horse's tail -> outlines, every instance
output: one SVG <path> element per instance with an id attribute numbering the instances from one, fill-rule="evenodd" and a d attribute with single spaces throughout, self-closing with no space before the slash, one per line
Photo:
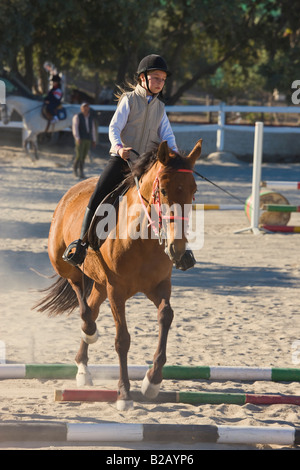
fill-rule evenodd
<path id="1" fill-rule="evenodd" d="M 35 309 L 40 312 L 48 312 L 48 316 L 53 316 L 63 314 L 65 313 L 70 314 L 79 306 L 77 297 L 75 292 L 68 281 L 68 280 L 59 276 L 55 283 L 47 288 L 40 290 L 40 292 L 47 292 L 47 295 L 45 297 L 32 307 L 32 309 Z M 85 296 L 87 296 L 90 294 L 94 281 L 86 276 L 84 275 Z"/>

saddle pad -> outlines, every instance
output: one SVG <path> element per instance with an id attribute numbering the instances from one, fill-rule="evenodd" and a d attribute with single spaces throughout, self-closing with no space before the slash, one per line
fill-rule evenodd
<path id="1" fill-rule="evenodd" d="M 108 223 L 103 228 L 105 230 L 99 233 L 100 222 L 104 219 L 109 218 L 109 214 L 105 210 L 103 215 L 96 215 L 102 212 L 101 207 L 104 203 L 112 205 L 112 210 L 114 211 L 115 217 L 111 219 L 114 222 L 116 222 L 118 213 L 120 197 L 124 195 L 130 187 L 123 181 L 117 188 L 107 195 L 99 205 L 96 211 L 89 228 L 88 233 L 88 240 L 89 244 L 94 251 L 98 251 L 108 236 L 115 227 L 115 223 L 113 224 L 110 223 L 110 230 L 108 233 Z"/>
<path id="2" fill-rule="evenodd" d="M 65 108 L 60 105 L 57 109 L 57 114 L 56 114 L 59 120 L 63 120 L 67 118 L 67 113 Z M 46 103 L 42 107 L 42 117 L 48 121 L 51 121 L 53 118 L 52 114 L 48 112 Z"/>
<path id="3" fill-rule="evenodd" d="M 67 116 L 66 109 L 62 107 L 59 107 L 57 111 L 57 115 L 59 120 L 63 120 L 66 119 Z"/>

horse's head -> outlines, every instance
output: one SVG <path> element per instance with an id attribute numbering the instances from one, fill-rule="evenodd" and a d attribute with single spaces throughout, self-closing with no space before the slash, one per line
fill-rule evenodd
<path id="1" fill-rule="evenodd" d="M 1 116 L 3 124 L 7 125 L 8 124 L 10 119 L 7 106 L 6 104 L 2 104 L 1 107 Z"/>
<path id="2" fill-rule="evenodd" d="M 188 220 L 194 195 L 197 188 L 193 174 L 193 170 L 196 160 L 201 156 L 202 139 L 196 143 L 194 148 L 187 157 L 182 157 L 171 151 L 168 147 L 167 142 L 162 142 L 158 149 L 157 158 L 159 163 L 155 182 L 153 188 L 153 195 L 161 213 L 161 220 L 162 224 L 166 229 L 167 236 L 166 238 L 167 252 L 172 261 L 179 261 L 186 249 Z"/>

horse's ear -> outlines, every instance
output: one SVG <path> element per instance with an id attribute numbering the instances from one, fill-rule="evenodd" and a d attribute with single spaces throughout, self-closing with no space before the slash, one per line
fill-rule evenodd
<path id="1" fill-rule="evenodd" d="M 157 156 L 158 160 L 164 165 L 168 165 L 167 164 L 170 158 L 169 151 L 169 149 L 167 141 L 162 141 L 159 146 L 158 149 Z"/>
<path id="2" fill-rule="evenodd" d="M 193 166 L 194 166 L 197 160 L 200 156 L 201 155 L 202 143 L 202 139 L 200 139 L 196 144 L 192 151 L 190 153 L 187 158 L 191 161 L 192 165 Z"/>

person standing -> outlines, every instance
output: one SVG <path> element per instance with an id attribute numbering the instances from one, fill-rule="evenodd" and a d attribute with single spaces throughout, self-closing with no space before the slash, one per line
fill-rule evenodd
<path id="1" fill-rule="evenodd" d="M 75 142 L 75 146 L 76 152 L 74 163 L 73 165 L 74 175 L 83 178 L 85 177 L 83 170 L 86 157 L 91 147 L 91 144 L 94 148 L 96 144 L 96 131 L 94 119 L 92 114 L 88 103 L 84 102 L 80 106 L 81 111 L 73 117 L 72 126 L 72 131 Z"/>

